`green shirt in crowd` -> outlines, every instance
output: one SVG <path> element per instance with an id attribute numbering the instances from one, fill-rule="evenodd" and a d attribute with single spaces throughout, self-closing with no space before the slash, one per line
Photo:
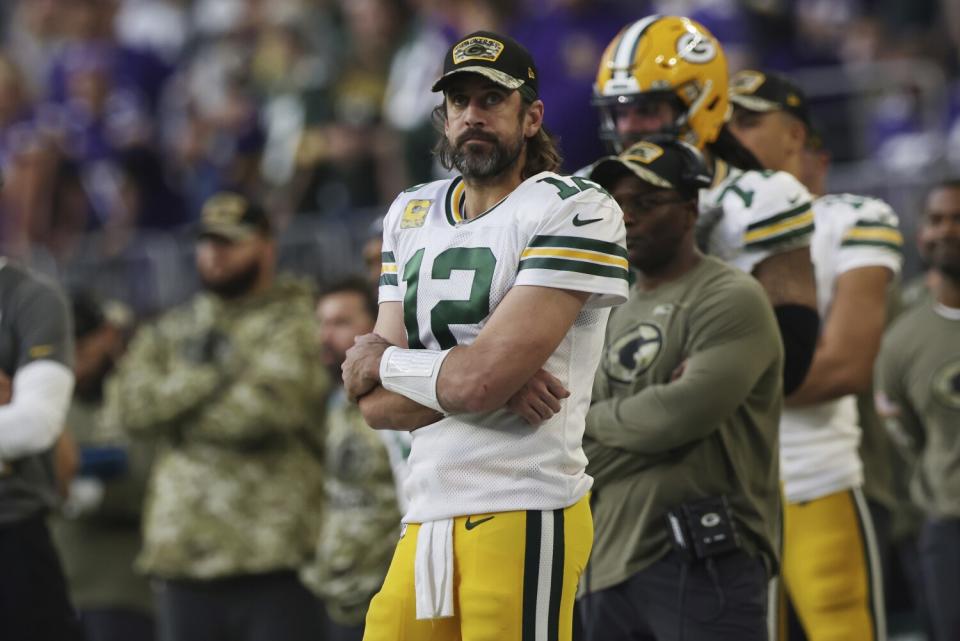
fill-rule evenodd
<path id="1" fill-rule="evenodd" d="M 649 291 L 632 290 L 630 300 L 613 311 L 608 325 L 605 348 L 594 389 L 594 402 L 587 417 L 584 448 L 589 460 L 587 471 L 595 478 L 594 503 L 595 542 L 590 563 L 590 590 L 604 589 L 620 583 L 665 556 L 671 549 L 665 523 L 666 512 L 689 500 L 726 495 L 734 513 L 743 544 L 749 554 L 762 554 L 770 568 L 776 567 L 780 526 L 778 427 L 782 402 L 782 345 L 773 311 L 762 288 L 752 277 L 711 257 L 706 257 L 685 276 Z"/>
<path id="2" fill-rule="evenodd" d="M 887 420 L 887 425 L 914 465 L 910 486 L 912 498 L 929 518 L 960 517 L 960 390 L 960 310 L 947 308 L 933 301 L 912 308 L 899 317 L 884 339 L 876 367 L 875 376 L 879 410 Z"/>
<path id="3" fill-rule="evenodd" d="M 322 501 L 322 467 L 320 455 L 328 375 L 319 361 L 311 289 L 296 282 L 281 280 L 265 292 L 229 302 L 205 292 L 139 331 L 106 388 L 105 422 L 136 437 L 155 439 L 156 453 L 144 509 L 144 546 L 137 563 L 142 571 L 163 578 L 207 579 L 299 568 L 312 556 L 320 521 Z"/>
<path id="4" fill-rule="evenodd" d="M 916 534 L 922 522 L 922 515 L 910 498 L 909 483 L 910 465 L 902 450 L 895 445 L 875 407 L 875 391 L 872 385 L 870 390 L 857 396 L 858 417 L 862 432 L 860 452 L 864 473 L 863 491 L 867 499 L 886 508 L 891 518 L 890 528 L 892 540 L 899 541 Z M 887 316 L 887 328 L 891 327 L 898 316 L 914 305 L 928 303 L 931 299 L 924 277 L 920 276 L 900 287 L 893 285 L 888 295 Z"/>

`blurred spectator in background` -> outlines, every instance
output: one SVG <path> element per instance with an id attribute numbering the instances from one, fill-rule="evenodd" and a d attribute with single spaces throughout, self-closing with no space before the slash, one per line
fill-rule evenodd
<path id="1" fill-rule="evenodd" d="M 0 242 L 20 256 L 26 252 L 29 239 L 27 231 L 37 210 L 41 208 L 47 173 L 52 165 L 52 158 L 42 143 L 43 138 L 38 129 L 35 115 L 23 74 L 11 57 L 0 54 L 0 166 L 5 184 L 0 196 Z"/>
<path id="2" fill-rule="evenodd" d="M 919 547 L 920 572 L 936 641 L 960 638 L 960 615 L 954 595 L 960 593 L 960 434 L 957 429 L 960 419 L 960 181 L 950 180 L 935 186 L 930 194 L 921 224 L 927 237 L 930 263 L 941 276 L 932 291 L 932 299 L 918 304 L 899 317 L 885 337 L 877 364 L 877 408 L 911 463 L 911 495 L 924 514 Z"/>
<path id="3" fill-rule="evenodd" d="M 382 150 L 386 163 L 382 163 L 392 185 L 399 191 L 409 185 L 428 182 L 444 171 L 435 161 L 431 152 L 436 139 L 436 132 L 432 120 L 432 113 L 437 101 L 429 90 L 433 83 L 441 74 L 443 56 L 450 43 L 445 26 L 437 15 L 421 11 L 411 16 L 401 37 L 399 46 L 392 59 L 385 89 L 383 112 L 385 123 L 396 137 L 388 136 L 388 143 Z M 404 159 L 402 163 L 394 162 L 397 157 Z"/>
<path id="4" fill-rule="evenodd" d="M 131 436 L 153 439 L 158 448 L 150 478 L 143 528 L 144 546 L 137 563 L 140 569 L 155 579 L 159 640 L 164 641 L 205 641 L 218 638 L 257 641 L 315 641 L 319 636 L 320 617 L 313 597 L 300 582 L 296 572 L 311 555 L 316 539 L 322 500 L 322 469 L 318 454 L 328 379 L 317 355 L 311 290 L 300 282 L 275 278 L 276 245 L 265 211 L 238 193 L 219 193 L 204 205 L 195 262 L 205 291 L 138 332 L 107 389 L 105 416 L 108 426 L 126 430 Z"/>
<path id="5" fill-rule="evenodd" d="M 80 476 L 73 481 L 62 515 L 51 523 L 55 542 L 62 556 L 66 577 L 87 641 L 150 641 L 154 636 L 151 595 L 147 581 L 134 572 L 133 563 L 141 544 L 139 524 L 151 454 L 149 446 L 143 443 L 130 444 L 116 435 L 105 434 L 100 423 L 99 413 L 103 399 L 103 384 L 123 351 L 126 331 L 131 321 L 129 312 L 121 306 L 106 307 L 88 292 L 76 292 L 72 297 L 75 326 L 75 367 L 77 382 L 66 423 L 80 449 Z"/>
<path id="6" fill-rule="evenodd" d="M 260 118 L 260 109 L 251 85 L 249 71 L 250 53 L 243 37 L 243 25 L 238 18 L 222 25 L 199 41 L 189 57 L 183 61 L 177 75 L 171 81 L 166 93 L 163 118 L 163 145 L 173 160 L 172 168 L 187 198 L 190 214 L 195 216 L 207 198 L 223 188 L 255 194 L 259 187 L 259 168 L 264 139 Z"/>
<path id="7" fill-rule="evenodd" d="M 926 304 L 932 300 L 933 292 L 939 285 L 942 277 L 939 271 L 932 262 L 931 255 L 934 243 L 934 235 L 929 225 L 922 224 L 917 227 L 916 234 L 916 245 L 921 263 L 921 273 L 911 280 L 904 283 L 900 296 L 901 311 L 922 304 Z M 932 189 L 926 196 L 921 206 L 921 212 L 929 210 L 932 205 L 931 200 L 940 196 L 937 189 Z"/>
<path id="8" fill-rule="evenodd" d="M 400 515 L 397 492 L 388 445 L 401 452 L 409 453 L 410 434 L 383 430 L 373 430 L 365 423 L 358 406 L 348 400 L 341 382 L 334 390 L 327 403 L 327 433 L 325 441 L 325 491 L 324 514 L 315 559 L 303 573 L 304 580 L 323 602 L 328 618 L 324 641 L 362 641 L 364 620 L 370 600 L 380 588 L 386 575 L 400 531 Z M 376 320 L 377 306 L 374 292 L 363 279 L 355 278 L 332 285 L 320 296 L 316 310 L 323 361 L 334 380 L 340 381 L 342 364 L 356 337 L 372 332 Z"/>
<path id="9" fill-rule="evenodd" d="M 957 53 L 960 9 L 945 0 L 790 0 L 597 0 L 194 0 L 11 0 L 0 4 L 0 163 L 9 183 L 0 205 L 0 245 L 9 253 L 48 273 L 80 281 L 93 274 L 95 288 L 149 312 L 181 302 L 195 290 L 195 281 L 182 275 L 190 267 L 189 244 L 182 242 L 183 223 L 195 221 L 207 197 L 224 188 L 257 195 L 277 214 L 278 231 L 293 225 L 327 235 L 326 222 L 352 227 L 341 244 L 358 256 L 370 210 L 382 209 L 403 187 L 446 176 L 428 151 L 435 139 L 429 116 L 435 101 L 424 89 L 436 78 L 443 48 L 461 34 L 484 28 L 514 33 L 541 54 L 545 84 L 560 97 L 545 114 L 547 124 L 559 134 L 567 171 L 597 154 L 596 117 L 585 98 L 602 48 L 617 25 L 650 13 L 689 15 L 708 26 L 723 43 L 732 71 L 760 60 L 772 68 L 798 71 L 797 79 L 809 94 L 836 164 L 830 189 L 867 193 L 887 199 L 898 210 L 905 210 L 929 175 L 960 164 L 960 57 Z M 301 274 L 316 276 L 316 261 L 300 260 L 292 264 Z M 905 264 L 909 276 L 916 263 L 909 250 Z"/>
<path id="10" fill-rule="evenodd" d="M 67 26 L 67 21 L 63 11 L 64 0 L 16 0 L 4 4 L 4 9 L 9 11 L 9 22 L 4 24 L 5 47 L 23 73 L 28 93 L 32 96 L 39 96 L 45 87 L 53 61 L 62 45 L 64 32 Z"/>
<path id="11" fill-rule="evenodd" d="M 70 311 L 61 290 L 50 282 L 0 257 L 0 466 L 0 604 L 0 619 L 4 638 L 37 641 L 71 641 L 80 637 L 75 615 L 68 599 L 67 588 L 59 560 L 48 531 L 45 515 L 58 501 L 52 449 L 62 431 L 74 382 L 72 369 L 74 354 Z"/>
<path id="12" fill-rule="evenodd" d="M 383 108 L 391 59 L 409 18 L 405 5 L 398 0 L 340 0 L 339 5 L 344 27 L 344 49 L 335 76 L 323 92 L 312 96 L 307 105 L 306 127 L 298 151 L 299 166 L 306 175 L 297 207 L 297 211 L 309 213 L 328 213 L 373 206 L 386 202 L 405 186 L 403 174 L 388 181 L 398 156 L 395 142 L 383 125 Z"/>

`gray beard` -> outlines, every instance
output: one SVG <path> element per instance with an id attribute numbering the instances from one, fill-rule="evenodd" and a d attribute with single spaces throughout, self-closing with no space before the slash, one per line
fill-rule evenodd
<path id="1" fill-rule="evenodd" d="M 524 141 L 521 137 L 513 149 L 507 149 L 498 142 L 494 142 L 492 152 L 488 154 L 470 153 L 465 148 L 469 141 L 460 144 L 456 147 L 452 159 L 454 166 L 464 178 L 475 180 L 483 180 L 492 178 L 503 173 L 517 162 L 523 147 Z"/>

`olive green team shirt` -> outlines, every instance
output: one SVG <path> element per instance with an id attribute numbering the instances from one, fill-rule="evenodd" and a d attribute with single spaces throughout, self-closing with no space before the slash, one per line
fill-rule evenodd
<path id="1" fill-rule="evenodd" d="M 927 516 L 933 518 L 960 517 L 960 310 L 949 309 L 932 302 L 915 306 L 900 317 L 885 336 L 877 363 L 875 375 L 879 409 L 896 440 L 915 464 L 911 480 L 911 496 Z"/>
<path id="2" fill-rule="evenodd" d="M 611 313 L 604 351 L 594 388 L 594 402 L 587 417 L 584 448 L 589 460 L 587 470 L 594 478 L 594 508 L 595 540 L 591 560 L 590 591 L 614 586 L 660 559 L 672 549 L 665 530 L 665 513 L 687 501 L 725 494 L 729 499 L 743 544 L 749 554 L 762 553 L 769 568 L 776 567 L 780 522 L 778 427 L 782 402 L 782 345 L 773 311 L 763 290 L 752 277 L 711 257 L 705 257 L 690 273 L 648 292 L 632 289 L 630 300 Z M 676 370 L 685 362 L 685 369 L 674 382 Z"/>

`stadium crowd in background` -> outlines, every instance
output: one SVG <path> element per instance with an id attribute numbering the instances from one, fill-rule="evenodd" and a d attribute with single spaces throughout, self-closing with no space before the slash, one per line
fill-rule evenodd
<path id="1" fill-rule="evenodd" d="M 958 639 L 957 610 L 948 598 L 960 589 L 955 468 L 960 449 L 954 434 L 960 376 L 956 346 L 960 150 L 960 8 L 950 0 L 189 0 L 14 0 L 0 4 L 0 331 L 0 553 L 8 570 L 0 582 L 0 629 L 33 628 L 37 639 L 162 639 L 360 639 L 368 606 L 386 574 L 402 517 L 409 509 L 407 433 L 369 430 L 338 377 L 353 337 L 371 332 L 377 286 L 404 309 L 415 303 L 419 267 L 397 266 L 397 214 L 383 222 L 391 201 L 407 203 L 399 229 L 420 219 L 414 189 L 463 171 L 433 150 L 445 122 L 431 87 L 441 75 L 447 50 L 477 28 L 515 36 L 532 53 L 546 127 L 558 138 L 563 172 L 587 175 L 596 159 L 618 151 L 624 172 L 593 176 L 625 205 L 632 300 L 613 313 L 597 385 L 584 442 L 594 476 L 595 566 L 583 576 L 573 638 L 668 639 L 689 614 L 743 602 L 746 626 L 765 639 L 749 609 L 761 601 L 782 615 L 770 639 Z M 675 368 L 651 351 L 643 331 L 686 305 L 681 296 L 698 286 L 687 274 L 644 292 L 644 280 L 658 271 L 639 256 L 647 214 L 662 204 L 678 216 L 694 215 L 699 247 L 760 279 L 785 346 L 783 415 L 778 436 L 786 520 L 755 482 L 746 490 L 721 474 L 746 556 L 743 588 L 715 575 L 732 557 L 677 575 L 660 524 L 668 502 L 643 489 L 644 506 L 629 508 L 632 489 L 676 473 L 696 485 L 675 500 L 713 497 L 700 478 L 672 467 L 725 440 L 715 458 L 739 469 L 750 447 L 724 437 L 735 426 L 766 424 L 752 395 L 715 428 L 660 452 L 643 420 L 616 408 L 685 389 L 705 335 L 692 318 Z M 701 107 L 683 86 L 666 85 L 630 124 L 612 73 L 657 14 L 693 17 L 689 60 L 723 61 L 708 77 L 724 107 L 711 124 L 681 118 Z M 624 174 L 663 196 L 675 173 L 649 164 L 679 142 L 644 138 L 659 132 L 703 149 L 713 188 L 700 192 L 699 218 L 686 204 L 617 192 Z M 537 247 L 540 264 L 592 260 L 574 245 Z M 517 613 L 517 620 L 568 622 L 569 585 L 545 613 Z M 748 638 L 741 633 L 689 621 L 683 639 Z M 432 319 L 421 327 L 426 346 L 466 342 L 457 329 L 437 330 Z M 46 599 L 44 626 L 14 598 Z M 393 609 L 381 597 L 376 632 L 388 636 Z M 551 184 L 562 200 L 593 188 L 561 181 Z M 775 278 L 760 268 L 788 255 L 798 259 Z M 66 366 L 73 366 L 76 384 L 65 421 L 59 414 L 69 395 Z M 775 573 L 783 581 L 767 596 L 755 588 Z M 455 224 L 472 195 L 446 205 Z M 72 313 L 48 277 L 61 281 L 73 299 Z M 706 593 L 675 606 L 678 588 Z M 577 220 L 558 239 L 585 239 Z M 54 401 L 34 416 L 37 389 Z M 751 455 L 771 444 L 758 428 Z M 460 506 L 444 513 L 473 528 Z M 670 230 L 651 228 L 662 250 Z M 31 593 L 15 589 L 32 570 Z"/>
<path id="2" fill-rule="evenodd" d="M 598 124 L 589 100 L 600 53 L 623 24 L 649 13 L 677 13 L 698 19 L 724 43 L 733 72 L 749 64 L 786 70 L 828 64 L 840 73 L 871 61 L 916 60 L 950 80 L 960 67 L 953 42 L 959 33 L 953 3 L 930 0 L 907 3 L 878 0 L 751 2 L 568 0 L 511 3 L 500 0 L 359 0 L 18 0 L 0 7 L 0 88 L 0 165 L 7 176 L 0 241 L 8 254 L 36 258 L 49 272 L 80 260 L 135 259 L 148 252 L 142 237 L 196 220 L 205 198 L 224 188 L 255 194 L 283 222 L 299 216 L 351 218 L 359 210 L 386 206 L 398 191 L 444 173 L 428 154 L 432 141 L 430 84 L 438 73 L 437 61 L 454 36 L 480 28 L 496 28 L 518 36 L 541 62 L 545 98 L 555 105 L 545 118 L 563 144 L 567 172 L 593 161 L 604 151 L 597 140 L 583 134 Z M 842 160 L 862 160 L 866 153 L 885 161 L 889 148 L 913 158 L 918 135 L 946 141 L 960 113 L 960 92 L 945 84 L 931 121 L 922 87 L 869 97 L 865 113 L 851 114 L 849 105 L 829 103 L 830 150 Z M 890 79 L 909 89 L 909 76 Z M 865 126 L 848 127 L 854 118 Z"/>

